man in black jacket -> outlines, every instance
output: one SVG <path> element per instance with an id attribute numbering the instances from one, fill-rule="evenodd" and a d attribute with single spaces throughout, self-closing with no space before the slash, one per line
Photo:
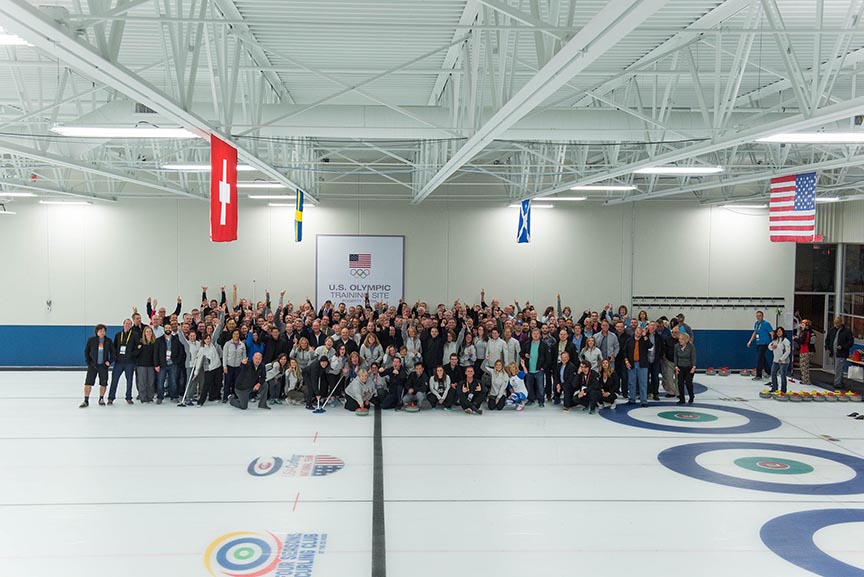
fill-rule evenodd
<path id="1" fill-rule="evenodd" d="M 528 391 L 527 406 L 532 405 L 536 400 L 540 408 L 545 406 L 545 391 L 544 380 L 547 366 L 551 363 L 551 351 L 547 343 L 541 339 L 541 330 L 535 327 L 531 333 L 531 339 L 522 345 L 520 353 L 521 363 L 526 373 L 525 384 Z"/>
<path id="2" fill-rule="evenodd" d="M 175 403 L 179 402 L 179 373 L 183 365 L 183 352 L 184 348 L 179 338 L 172 334 L 171 326 L 166 326 L 164 335 L 156 340 L 156 362 L 155 369 L 157 373 L 157 404 L 162 404 L 165 393 L 165 385 L 167 380 L 168 397 Z"/>
<path id="3" fill-rule="evenodd" d="M 571 362 L 570 353 L 565 349 L 561 354 L 561 361 L 558 365 L 555 374 L 556 381 L 555 386 L 556 395 L 563 396 L 564 411 L 568 413 L 574 405 L 574 397 L 577 387 L 577 366 Z"/>
<path id="4" fill-rule="evenodd" d="M 825 341 L 825 349 L 834 359 L 834 385 L 835 389 L 840 389 L 843 385 L 843 375 L 845 368 L 846 360 L 849 356 L 851 348 L 854 344 L 854 337 L 850 329 L 845 325 L 840 317 L 835 317 L 834 322 L 834 326 L 828 331 Z"/>
<path id="5" fill-rule="evenodd" d="M 123 330 L 116 333 L 114 339 L 115 360 L 108 397 L 108 405 L 112 405 L 116 397 L 116 391 L 121 375 L 125 375 L 126 385 L 126 403 L 131 404 L 135 403 L 132 399 L 133 376 L 135 371 L 135 362 L 132 353 L 137 347 L 138 337 L 133 330 L 133 324 L 131 319 L 125 319 L 123 325 Z"/>
<path id="6" fill-rule="evenodd" d="M 105 406 L 104 397 L 108 383 L 108 369 L 111 363 L 115 359 L 113 342 L 104 336 L 107 329 L 104 324 L 97 324 L 94 330 L 95 336 L 88 339 L 85 347 L 84 354 L 87 370 L 85 378 L 84 399 L 79 408 L 89 408 L 89 395 L 98 375 L 100 386 L 99 405 Z"/>
<path id="7" fill-rule="evenodd" d="M 482 415 L 482 405 L 488 394 L 488 387 L 484 384 L 482 380 L 475 377 L 474 368 L 470 366 L 465 368 L 465 380 L 456 387 L 458 401 L 465 413 Z"/>
<path id="8" fill-rule="evenodd" d="M 450 358 L 448 364 L 444 365 L 445 374 L 449 377 L 452 383 L 461 382 L 464 378 L 464 370 L 458 363 L 458 355 L 454 353 L 450 355 Z"/>
<path id="9" fill-rule="evenodd" d="M 623 347 L 625 363 L 628 373 L 628 404 L 635 403 L 636 390 L 638 385 L 639 396 L 642 408 L 647 406 L 647 396 L 649 356 L 655 345 L 648 338 L 641 327 L 636 326 L 633 337 L 628 339 Z"/>
<path id="10" fill-rule="evenodd" d="M 576 392 L 574 396 L 574 403 L 582 408 L 587 407 L 589 410 L 589 414 L 594 414 L 599 405 L 602 401 L 602 388 L 600 382 L 599 375 L 591 369 L 591 365 L 589 361 L 581 361 L 578 368 L 578 373 L 576 377 Z"/>
<path id="11" fill-rule="evenodd" d="M 663 355 L 664 357 L 664 342 L 662 337 L 658 331 L 656 322 L 650 322 L 647 327 L 647 337 L 654 347 L 649 349 L 648 364 L 648 395 L 655 401 L 659 401 L 659 380 Z"/>
<path id="12" fill-rule="evenodd" d="M 555 406 L 561 403 L 561 393 L 556 389 L 554 385 L 556 381 L 555 374 L 555 370 L 561 362 L 561 354 L 566 351 L 569 355 L 571 362 L 578 362 L 580 349 L 575 344 L 566 328 L 562 328 L 558 333 L 558 337 L 556 342 L 550 353 L 551 381 L 550 386 L 553 392 L 552 395 Z M 587 339 L 580 339 L 580 346 L 585 344 Z"/>
<path id="13" fill-rule="evenodd" d="M 306 366 L 302 372 L 303 380 L 306 390 L 306 408 L 312 410 L 320 408 L 320 404 L 328 395 L 328 386 L 327 369 L 329 365 L 329 360 L 326 355 L 322 355 L 317 362 L 313 362 Z"/>
<path id="14" fill-rule="evenodd" d="M 444 339 L 437 326 L 432 325 L 430 329 L 422 332 L 419 336 L 422 351 L 423 363 L 426 369 L 428 375 L 430 375 L 437 365 L 443 364 L 443 351 Z"/>
<path id="15" fill-rule="evenodd" d="M 268 393 L 267 392 L 268 387 L 264 386 L 266 379 L 266 370 L 261 353 L 255 353 L 251 362 L 245 359 L 242 362 L 243 366 L 235 384 L 235 395 L 228 399 L 231 405 L 242 410 L 246 410 L 248 406 L 250 394 L 254 391 L 259 392 L 259 409 L 271 409 L 267 404 Z"/>
<path id="16" fill-rule="evenodd" d="M 272 327 L 267 335 L 263 339 L 264 345 L 263 362 L 267 364 L 272 362 L 282 354 L 289 355 L 290 351 L 290 347 L 287 338 L 281 334 L 277 327 Z"/>
<path id="17" fill-rule="evenodd" d="M 398 356 L 393 358 L 393 366 L 379 372 L 382 377 L 386 378 L 387 386 L 387 393 L 385 397 L 381 402 L 381 409 L 394 409 L 399 410 L 403 403 L 402 399 L 409 376 L 402 364 L 402 359 Z"/>

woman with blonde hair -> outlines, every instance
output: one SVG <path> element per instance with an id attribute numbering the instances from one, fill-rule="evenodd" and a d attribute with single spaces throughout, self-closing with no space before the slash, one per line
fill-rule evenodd
<path id="1" fill-rule="evenodd" d="M 492 367 L 487 364 L 483 366 L 491 380 L 487 404 L 489 410 L 501 410 L 506 406 L 508 393 L 507 390 L 511 374 L 505 369 L 502 359 L 497 359 Z M 515 363 L 511 363 L 508 367 L 513 367 L 518 373 L 518 368 Z"/>
<path id="2" fill-rule="evenodd" d="M 600 350 L 596 345 L 596 342 L 593 336 L 587 339 L 585 348 L 580 355 L 581 360 L 588 361 L 591 365 L 592 370 L 599 373 L 600 363 L 602 359 L 602 354 Z"/>
<path id="3" fill-rule="evenodd" d="M 301 405 L 305 403 L 305 392 L 302 374 L 300 367 L 296 359 L 291 359 L 288 368 L 285 372 L 285 394 L 287 402 L 292 405 Z"/>
<path id="4" fill-rule="evenodd" d="M 155 388 L 156 374 L 155 370 L 156 360 L 155 348 L 156 338 L 152 327 L 146 325 L 143 330 L 142 336 L 133 355 L 135 359 L 136 367 L 136 379 L 138 386 L 138 390 L 139 398 L 142 403 L 150 403 L 153 399 L 155 395 Z"/>
<path id="5" fill-rule="evenodd" d="M 315 352 L 311 347 L 309 341 L 306 337 L 301 337 L 298 342 L 297 346 L 291 349 L 290 358 L 297 360 L 301 370 L 308 366 L 317 359 Z"/>

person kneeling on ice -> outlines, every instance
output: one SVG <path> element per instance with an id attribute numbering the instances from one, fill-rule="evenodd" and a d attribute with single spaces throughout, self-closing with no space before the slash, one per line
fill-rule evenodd
<path id="1" fill-rule="evenodd" d="M 360 409 L 369 410 L 371 400 L 375 392 L 374 388 L 369 380 L 369 375 L 367 370 L 361 368 L 358 372 L 356 378 L 345 388 L 346 397 L 344 409 L 354 412 Z"/>
<path id="2" fill-rule="evenodd" d="M 475 375 L 474 367 L 468 366 L 465 370 L 465 377 L 463 381 L 457 388 L 458 401 L 465 413 L 482 415 L 482 404 L 488 393 L 488 389 L 483 385 L 482 381 L 477 379 Z"/>
<path id="3" fill-rule="evenodd" d="M 381 408 L 385 410 L 390 409 L 400 410 L 401 409 L 407 382 L 410 377 L 402 365 L 402 359 L 397 356 L 391 359 L 391 366 L 380 373 L 387 379 L 387 390 L 385 395 L 380 404 Z"/>
<path id="4" fill-rule="evenodd" d="M 502 410 L 507 403 L 509 375 L 504 369 L 503 360 L 497 359 L 492 367 L 485 363 L 483 365 L 489 376 L 490 382 L 488 401 L 487 405 L 490 410 Z"/>
<path id="5" fill-rule="evenodd" d="M 578 388 L 574 398 L 576 406 L 581 410 L 589 407 L 589 414 L 594 414 L 595 411 L 602 398 L 602 391 L 598 375 L 591 368 L 590 362 L 586 361 L 582 361 L 579 366 L 577 380 L 577 384 Z M 570 410 L 565 407 L 565 411 Z"/>
<path id="6" fill-rule="evenodd" d="M 266 370 L 263 361 L 263 357 L 261 353 L 255 353 L 252 358 L 252 363 L 245 359 L 242 362 L 242 368 L 235 385 L 235 396 L 229 397 L 229 403 L 233 406 L 242 410 L 246 410 L 248 406 L 250 394 L 254 391 L 259 391 L 265 386 L 266 378 Z M 261 399 L 258 406 L 263 409 L 269 409 L 266 403 L 267 398 L 267 394 L 261 394 Z"/>
<path id="7" fill-rule="evenodd" d="M 506 400 L 507 406 L 514 406 L 516 411 L 523 411 L 528 392 L 527 388 L 521 376 L 525 374 L 524 372 L 520 373 L 515 363 L 510 363 L 507 368 L 507 373 L 510 375 L 507 386 L 506 391 L 509 395 Z"/>
<path id="8" fill-rule="evenodd" d="M 408 376 L 407 382 L 405 386 L 405 392 L 402 398 L 402 405 L 405 407 L 416 407 L 419 409 L 426 397 L 426 393 L 429 387 L 429 383 L 428 378 L 425 373 L 423 364 L 419 362 L 414 365 L 414 372 Z"/>

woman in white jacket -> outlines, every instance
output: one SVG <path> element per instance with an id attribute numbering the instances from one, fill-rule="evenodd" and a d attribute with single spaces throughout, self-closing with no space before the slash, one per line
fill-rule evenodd
<path id="1" fill-rule="evenodd" d="M 289 367 L 285 374 L 285 392 L 288 403 L 292 405 L 300 405 L 305 404 L 305 391 L 301 369 L 296 359 L 291 359 L 289 363 Z"/>
<path id="2" fill-rule="evenodd" d="M 281 398 L 284 381 L 284 377 L 288 368 L 288 356 L 282 352 L 277 359 L 270 363 L 265 365 L 266 374 L 265 378 L 268 389 L 268 405 L 282 404 Z"/>
<path id="3" fill-rule="evenodd" d="M 510 377 L 504 369 L 503 361 L 499 359 L 495 361 L 494 366 L 484 365 L 484 370 L 490 375 L 491 381 L 487 402 L 488 410 L 502 410 L 506 404 L 507 396 L 507 388 Z"/>
<path id="4" fill-rule="evenodd" d="M 405 323 L 403 326 L 403 339 L 406 350 L 407 358 L 403 359 L 408 367 L 413 367 L 418 362 L 422 362 L 422 347 L 421 342 L 417 336 L 416 328 Z"/>
<path id="5" fill-rule="evenodd" d="M 586 342 L 586 347 L 580 355 L 581 360 L 588 361 L 591 365 L 592 370 L 599 373 L 599 369 L 602 358 L 602 354 L 600 350 L 596 345 L 594 337 L 589 337 Z"/>
<path id="6" fill-rule="evenodd" d="M 791 351 L 791 343 L 786 337 L 784 327 L 777 327 L 775 333 L 775 337 L 767 347 L 773 352 L 773 362 L 771 370 L 771 392 L 777 391 L 778 387 L 778 374 L 780 379 L 780 389 L 783 393 L 787 393 L 787 376 Z"/>

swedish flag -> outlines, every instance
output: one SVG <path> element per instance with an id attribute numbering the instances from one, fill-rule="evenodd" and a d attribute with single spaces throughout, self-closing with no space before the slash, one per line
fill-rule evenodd
<path id="1" fill-rule="evenodd" d="M 302 242 L 302 225 L 304 201 L 304 195 L 303 190 L 297 189 L 296 194 L 295 223 L 295 242 Z"/>

